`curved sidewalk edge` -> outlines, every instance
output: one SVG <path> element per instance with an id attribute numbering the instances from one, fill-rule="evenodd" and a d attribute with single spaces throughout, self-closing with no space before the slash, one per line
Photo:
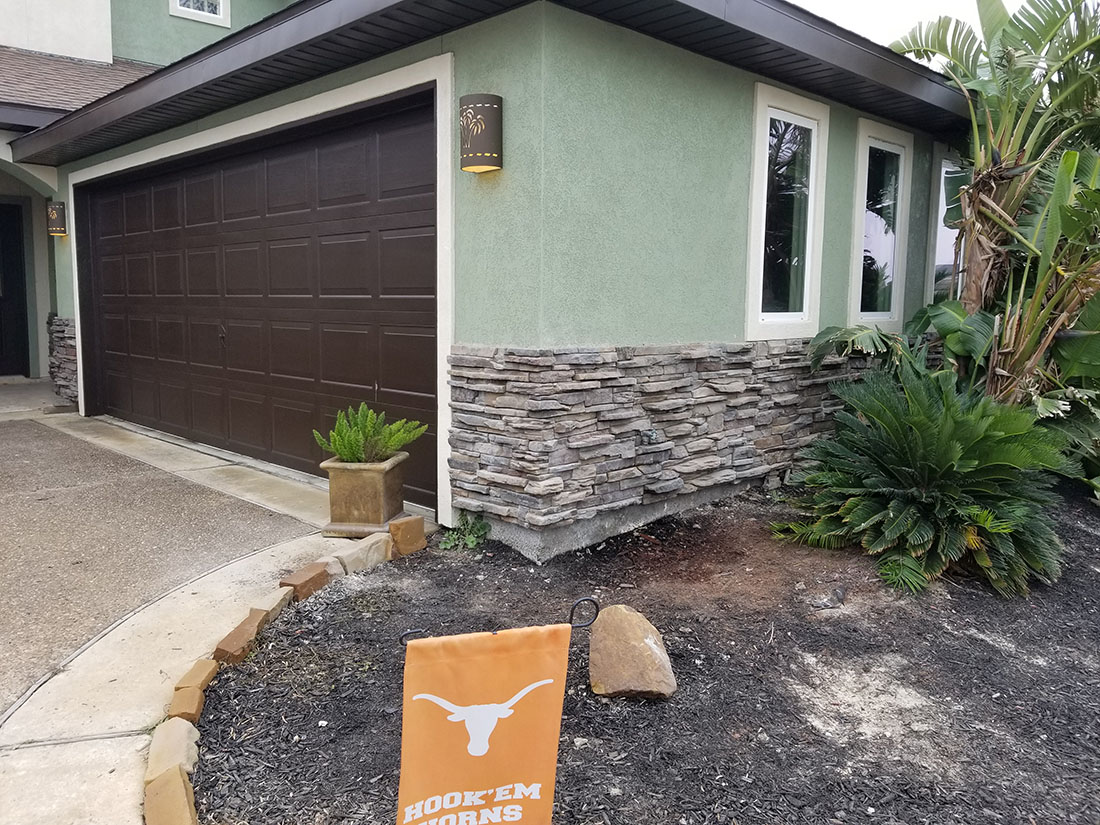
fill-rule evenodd
<path id="1" fill-rule="evenodd" d="M 214 569 L 154 600 L 107 630 L 79 651 L 61 670 L 14 706 L 0 729 L 0 825 L 141 825 L 145 755 L 151 729 L 164 718 L 177 681 L 247 615 L 250 603 L 267 593 L 283 574 L 349 545 L 345 539 L 326 539 L 316 533 L 268 547 Z"/>

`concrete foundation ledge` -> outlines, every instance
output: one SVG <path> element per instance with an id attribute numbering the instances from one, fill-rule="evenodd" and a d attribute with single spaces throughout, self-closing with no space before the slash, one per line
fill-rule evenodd
<path id="1" fill-rule="evenodd" d="M 557 555 L 590 546 L 609 537 L 628 532 L 660 518 L 740 494 L 749 487 L 749 481 L 699 491 L 672 499 L 646 504 L 635 505 L 557 527 L 534 529 L 490 518 L 492 539 L 501 541 L 538 564 L 545 563 Z"/>

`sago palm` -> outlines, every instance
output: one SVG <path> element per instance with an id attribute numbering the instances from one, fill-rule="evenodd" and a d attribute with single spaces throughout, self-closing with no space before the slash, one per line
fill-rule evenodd
<path id="1" fill-rule="evenodd" d="M 957 390 L 955 374 L 948 370 L 932 373 L 904 363 L 898 376 L 882 371 L 869 371 L 861 382 L 834 385 L 833 390 L 846 406 L 836 415 L 834 437 L 816 440 L 802 454 L 809 467 L 795 480 L 809 488 L 798 504 L 809 514 L 806 520 L 774 525 L 777 536 L 821 547 L 861 546 L 865 552 L 877 556 L 880 573 L 889 584 L 917 591 L 952 566 L 983 576 L 1002 595 L 1027 594 L 1030 578 L 1049 583 L 1059 578 L 1062 545 L 1052 528 L 1050 512 L 1056 501 L 1047 471 L 1065 469 L 1063 436 L 1037 426 L 1032 410 L 1001 404 L 982 394 Z"/>

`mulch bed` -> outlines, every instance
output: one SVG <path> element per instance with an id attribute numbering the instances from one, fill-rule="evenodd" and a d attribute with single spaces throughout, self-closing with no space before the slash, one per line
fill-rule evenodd
<path id="1" fill-rule="evenodd" d="M 638 608 L 662 631 L 679 681 L 679 692 L 668 702 L 602 699 L 587 690 L 587 630 L 575 631 L 563 719 L 555 813 L 557 825 L 787 825 L 811 823 L 1096 825 L 1100 815 L 1100 510 L 1071 488 L 1058 518 L 1068 549 L 1064 579 L 1053 588 L 1038 587 L 1029 600 L 1006 601 L 976 581 L 951 578 L 917 599 L 893 594 L 879 582 L 867 558 L 850 553 L 809 550 L 775 543 L 766 526 L 783 512 L 765 499 L 728 503 L 687 513 L 536 568 L 503 545 L 489 543 L 477 555 L 434 548 L 336 584 L 283 614 L 261 637 L 257 651 L 242 664 L 222 672 L 208 690 L 195 790 L 200 821 L 208 825 L 393 825 L 399 766 L 403 649 L 397 637 L 408 628 L 427 627 L 433 636 L 564 621 L 573 600 L 594 593 L 603 604 L 626 603 Z M 841 585 L 848 591 L 840 609 L 815 609 L 814 604 Z"/>

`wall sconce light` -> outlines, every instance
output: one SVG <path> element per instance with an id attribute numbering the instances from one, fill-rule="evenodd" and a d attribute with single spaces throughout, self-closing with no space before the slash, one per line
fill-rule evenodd
<path id="1" fill-rule="evenodd" d="M 460 166 L 463 171 L 478 173 L 499 170 L 503 164 L 502 97 L 490 94 L 471 94 L 460 97 L 460 135 L 461 139 Z"/>
<path id="2" fill-rule="evenodd" d="M 68 235 L 66 221 L 66 208 L 64 202 L 47 202 L 47 231 L 50 236 L 63 236 Z"/>

